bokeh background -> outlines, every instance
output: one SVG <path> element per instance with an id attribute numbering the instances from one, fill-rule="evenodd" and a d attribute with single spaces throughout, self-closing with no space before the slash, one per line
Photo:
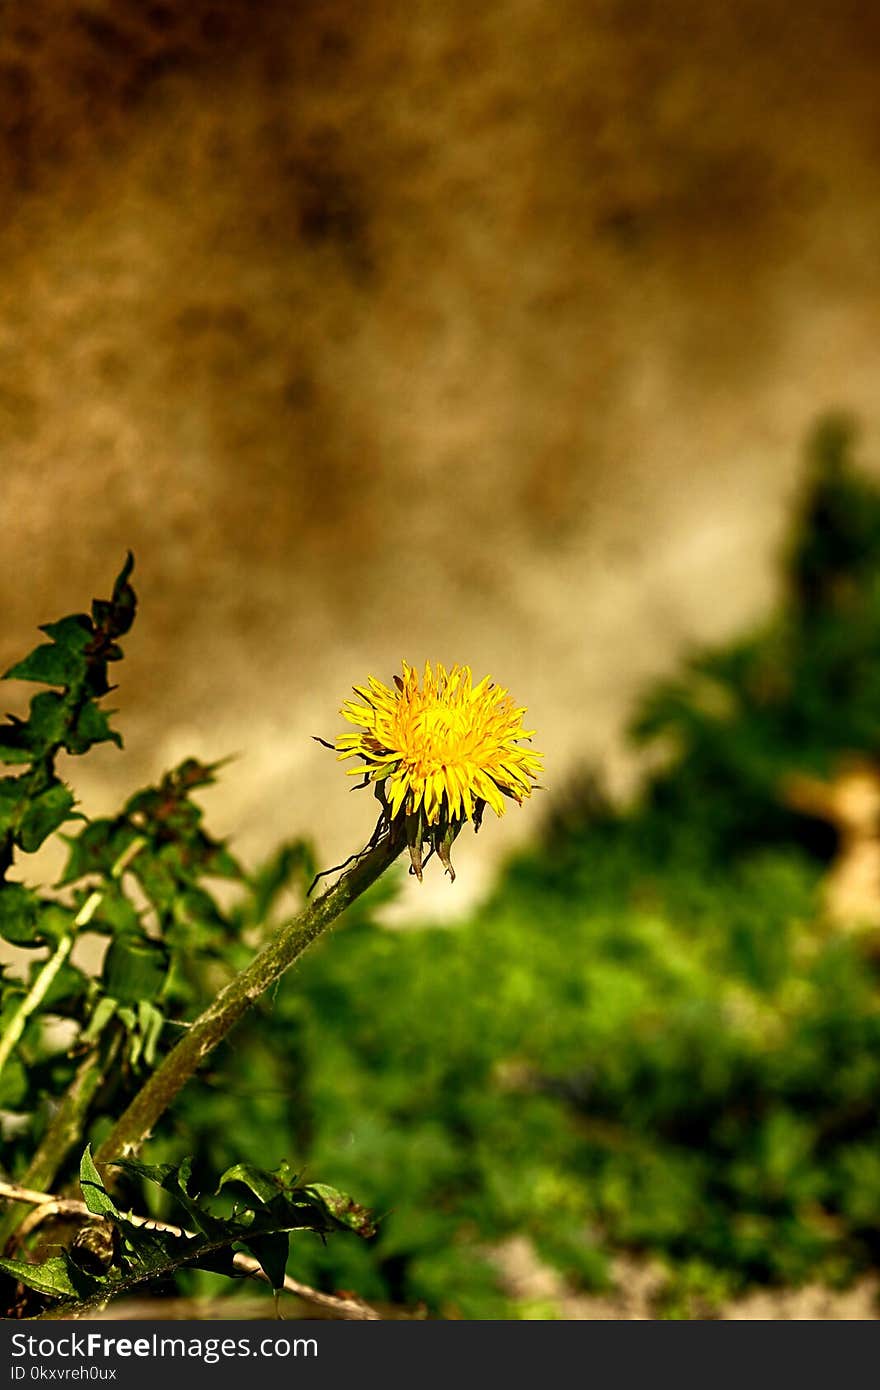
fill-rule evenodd
<path id="1" fill-rule="evenodd" d="M 598 754 L 623 777 L 617 734 L 635 690 L 691 641 L 732 629 L 768 599 L 783 521 L 797 483 L 800 438 L 818 410 L 843 403 L 876 432 L 880 210 L 876 78 L 877 16 L 865 5 L 809 0 L 803 5 L 734 4 L 505 0 L 483 12 L 463 3 L 142 3 L 9 0 L 0 25 L 0 408 L 6 539 L 0 577 L 3 657 L 12 658 L 35 623 L 102 590 L 128 546 L 135 550 L 143 611 L 121 692 L 129 756 L 106 754 L 83 796 L 154 773 L 183 752 L 243 754 L 222 801 L 227 825 L 252 846 L 291 826 L 316 832 L 332 863 L 362 835 L 364 807 L 340 794 L 336 771 L 308 735 L 334 732 L 337 707 L 352 681 L 430 656 L 489 670 L 534 711 L 555 784 L 575 758 Z M 460 903 L 522 817 L 492 831 L 454 892 Z"/>
<path id="2" fill-rule="evenodd" d="M 97 812 L 185 755 L 240 755 L 207 798 L 213 825 L 247 858 L 290 835 L 309 834 L 327 865 L 360 847 L 372 817 L 310 734 L 333 737 L 350 683 L 429 657 L 489 671 L 527 706 L 547 760 L 548 805 L 584 766 L 598 766 L 613 797 L 630 794 L 646 763 L 622 735 L 645 683 L 670 671 L 695 644 L 726 641 L 781 600 L 780 558 L 804 484 L 803 443 L 817 416 L 840 407 L 860 418 L 862 466 L 880 459 L 876 382 L 880 355 L 880 112 L 876 76 L 880 16 L 868 5 L 830 0 L 743 0 L 717 7 L 686 0 L 499 0 L 498 4 L 324 1 L 7 0 L 0 21 L 0 436 L 4 507 L 0 657 L 6 665 L 27 649 L 34 626 L 104 593 L 130 547 L 141 605 L 115 700 L 127 750 L 100 749 L 75 773 L 78 795 Z M 500 861 L 536 833 L 536 803 L 460 844 L 455 888 L 436 876 L 402 889 L 394 920 L 463 918 L 487 892 Z M 427 1296 L 417 1279 L 390 1289 L 401 1302 Z"/>

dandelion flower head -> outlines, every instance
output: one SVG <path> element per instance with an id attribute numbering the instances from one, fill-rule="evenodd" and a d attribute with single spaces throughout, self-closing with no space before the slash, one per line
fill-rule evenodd
<path id="1" fill-rule="evenodd" d="M 450 871 L 448 847 L 467 820 L 479 827 L 486 804 L 501 817 L 508 798 L 519 804 L 533 792 L 543 757 L 527 745 L 534 732 L 523 727 L 524 708 L 517 707 L 506 690 L 496 685 L 488 675 L 474 685 L 470 667 L 426 664 L 421 682 L 416 669 L 402 662 L 402 676 L 394 676 L 394 689 L 371 676 L 366 685 L 353 687 L 357 699 L 345 702 L 341 714 L 357 731 L 340 735 L 335 744 L 340 759 L 357 758 L 360 764 L 350 771 L 376 786 L 387 826 L 405 824 L 415 872 L 421 877 L 421 844 L 435 849 Z"/>

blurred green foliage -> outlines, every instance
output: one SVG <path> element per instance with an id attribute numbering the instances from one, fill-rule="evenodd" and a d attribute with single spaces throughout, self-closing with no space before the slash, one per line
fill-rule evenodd
<path id="1" fill-rule="evenodd" d="M 223 1166 L 232 1134 L 240 1153 L 265 1163 L 289 1152 L 387 1215 L 370 1245 L 300 1239 L 291 1268 L 301 1277 L 452 1317 L 532 1316 L 532 1305 L 505 1292 L 493 1253 L 512 1233 L 528 1235 L 540 1257 L 580 1289 L 607 1287 L 610 1254 L 624 1250 L 657 1256 L 669 1271 L 655 1311 L 669 1317 L 700 1315 L 754 1284 L 843 1283 L 880 1262 L 880 998 L 873 936 L 836 930 L 822 915 L 818 885 L 837 848 L 834 826 L 791 809 L 782 789 L 793 771 L 831 777 L 850 756 L 871 762 L 880 751 L 880 490 L 848 462 L 855 438 L 847 420 L 825 420 L 811 440 L 807 480 L 787 558 L 780 610 L 758 632 L 688 660 L 680 676 L 647 694 L 632 725 L 634 741 L 656 745 L 661 764 L 632 806 L 617 810 L 589 776 L 558 800 L 538 844 L 508 865 L 489 901 L 455 929 L 388 930 L 374 924 L 376 896 L 314 950 L 215 1060 L 214 1075 L 195 1083 L 158 1142 L 170 1153 L 197 1151 L 212 1168 Z"/>

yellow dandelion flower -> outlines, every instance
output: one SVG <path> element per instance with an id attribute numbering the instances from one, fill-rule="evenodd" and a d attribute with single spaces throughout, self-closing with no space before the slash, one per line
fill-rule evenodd
<path id="1" fill-rule="evenodd" d="M 426 664 L 421 685 L 416 670 L 403 661 L 402 676 L 394 676 L 394 690 L 371 676 L 366 685 L 353 687 L 357 700 L 346 701 L 340 713 L 359 731 L 340 736 L 335 744 L 340 760 L 356 757 L 362 762 L 350 772 L 375 785 L 384 810 L 379 827 L 404 824 L 414 871 L 421 878 L 423 844 L 436 851 L 453 878 L 448 849 L 465 822 L 471 821 L 478 830 L 486 804 L 501 817 L 507 797 L 520 804 L 532 791 L 541 768 L 542 755 L 521 745 L 533 736 L 523 725 L 524 708 L 517 707 L 507 691 L 495 685 L 488 676 L 474 686 L 470 667 L 455 665 L 447 672 L 442 665 Z"/>

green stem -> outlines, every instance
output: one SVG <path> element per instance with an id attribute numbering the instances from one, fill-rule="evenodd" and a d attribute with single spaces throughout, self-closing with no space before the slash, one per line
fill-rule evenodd
<path id="1" fill-rule="evenodd" d="M 81 1139 L 88 1110 L 95 1093 L 119 1050 L 121 1035 L 117 1034 L 108 1047 L 94 1048 L 84 1057 L 59 1103 L 22 1179 L 21 1186 L 42 1190 L 51 1187 L 67 1156 Z M 26 1208 L 20 1204 L 9 1208 L 0 1220 L 0 1252 L 4 1248 L 25 1215 Z"/>
<path id="2" fill-rule="evenodd" d="M 62 937 L 53 953 L 44 964 L 30 988 L 11 1017 L 0 1041 L 0 1075 L 24 1032 L 28 1019 L 40 1006 L 56 976 L 70 953 L 73 943 L 73 935 Z"/>
<path id="3" fill-rule="evenodd" d="M 23 1185 L 41 1190 L 52 1186 L 67 1156 L 82 1138 L 85 1119 L 93 1097 L 118 1054 L 122 1036 L 117 1032 L 108 1047 L 96 1047 L 82 1060 L 69 1087 L 62 1098 L 22 1179 Z"/>
<path id="4" fill-rule="evenodd" d="M 105 1163 L 135 1154 L 181 1089 L 244 1014 L 304 952 L 311 943 L 395 861 L 403 847 L 403 840 L 394 833 L 382 839 L 351 867 L 321 897 L 308 904 L 291 922 L 284 926 L 250 965 L 231 981 L 193 1023 L 134 1098 L 95 1154 L 96 1162 Z"/>

